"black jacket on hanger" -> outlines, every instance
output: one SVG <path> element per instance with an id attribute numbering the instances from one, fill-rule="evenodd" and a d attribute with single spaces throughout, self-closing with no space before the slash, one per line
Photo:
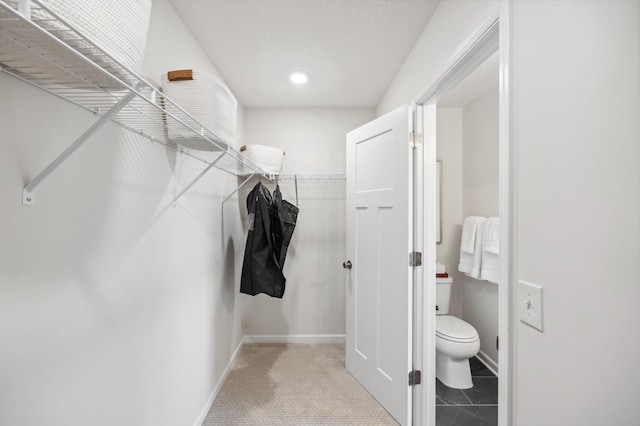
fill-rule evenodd
<path id="1" fill-rule="evenodd" d="M 276 258 L 281 269 L 283 268 L 289 244 L 291 240 L 295 227 L 299 210 L 296 206 L 287 201 L 282 199 L 282 194 L 278 185 L 273 194 L 272 215 L 272 225 L 274 241 L 274 246 Z"/>
<path id="2" fill-rule="evenodd" d="M 247 208 L 249 216 L 249 228 L 245 250 L 242 272 L 240 292 L 252 295 L 263 293 L 273 297 L 282 298 L 285 290 L 285 278 L 275 250 L 272 232 L 272 219 L 273 201 L 268 189 L 259 181 L 247 198 Z"/>

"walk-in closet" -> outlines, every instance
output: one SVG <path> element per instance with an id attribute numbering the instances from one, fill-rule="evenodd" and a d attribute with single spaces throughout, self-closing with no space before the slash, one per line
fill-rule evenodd
<path id="1" fill-rule="evenodd" d="M 640 0 L 0 0 L 0 426 L 158 426 L 362 424 L 444 426 L 637 425 L 640 375 L 623 360 L 639 359 L 640 190 L 639 146 Z"/>

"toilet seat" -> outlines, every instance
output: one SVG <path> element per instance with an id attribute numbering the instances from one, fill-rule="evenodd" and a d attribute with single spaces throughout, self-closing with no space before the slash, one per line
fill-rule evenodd
<path id="1" fill-rule="evenodd" d="M 436 336 L 442 339 L 453 342 L 466 343 L 473 342 L 478 339 L 478 335 L 476 329 L 466 322 L 456 317 L 449 315 L 438 315 L 436 318 Z"/>

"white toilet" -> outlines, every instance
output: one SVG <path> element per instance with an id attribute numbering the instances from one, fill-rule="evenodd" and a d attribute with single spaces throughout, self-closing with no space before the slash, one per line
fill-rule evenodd
<path id="1" fill-rule="evenodd" d="M 448 314 L 452 281 L 452 277 L 436 279 L 436 376 L 442 383 L 451 388 L 466 389 L 473 387 L 470 368 L 469 359 L 478 353 L 480 346 L 480 339 L 475 328 L 463 320 Z"/>

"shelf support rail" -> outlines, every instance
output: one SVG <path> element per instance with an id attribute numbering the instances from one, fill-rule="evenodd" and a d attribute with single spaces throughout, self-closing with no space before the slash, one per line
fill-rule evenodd
<path id="1" fill-rule="evenodd" d="M 218 161 L 222 159 L 227 153 L 224 152 L 220 155 L 212 162 L 193 180 L 178 193 L 175 197 L 172 203 L 175 208 L 175 204 L 180 197 L 185 193 L 198 181 L 214 167 Z"/>
<path id="2" fill-rule="evenodd" d="M 254 172 L 245 179 L 234 191 L 225 198 L 222 202 L 223 205 L 247 183 L 250 179 L 256 175 L 256 173 Z"/>
<path id="3" fill-rule="evenodd" d="M 64 151 L 39 174 L 26 185 L 23 190 L 23 205 L 31 205 L 35 204 L 35 188 L 44 180 L 94 134 L 108 122 L 136 96 L 143 84 L 139 83 L 136 87 L 124 96 L 106 112 L 81 135 L 77 138 L 75 142 Z"/>
<path id="4" fill-rule="evenodd" d="M 31 0 L 19 0 L 18 5 L 18 12 L 26 18 L 24 19 L 31 20 Z"/>

